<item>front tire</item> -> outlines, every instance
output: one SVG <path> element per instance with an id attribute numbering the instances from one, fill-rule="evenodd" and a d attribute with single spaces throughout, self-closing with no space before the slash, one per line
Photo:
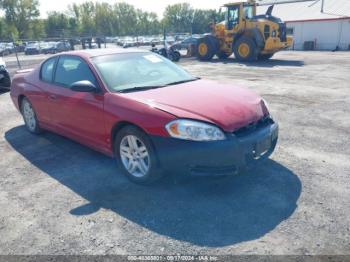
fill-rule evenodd
<path id="1" fill-rule="evenodd" d="M 180 60 L 181 56 L 180 52 L 176 51 L 174 51 L 174 62 L 178 62 Z"/>
<path id="2" fill-rule="evenodd" d="M 197 58 L 202 61 L 210 61 L 216 53 L 218 48 L 217 41 L 213 36 L 209 37 L 205 37 L 198 40 L 197 49 Z"/>
<path id="3" fill-rule="evenodd" d="M 238 61 L 248 62 L 252 62 L 257 60 L 258 53 L 257 51 L 257 47 L 253 39 L 249 37 L 243 36 L 242 37 L 238 39 L 236 43 L 234 45 L 233 49 L 235 57 Z"/>
<path id="4" fill-rule="evenodd" d="M 37 116 L 30 102 L 27 98 L 23 98 L 21 104 L 21 110 L 22 114 L 26 127 L 30 133 L 37 134 L 41 133 L 43 131 L 42 130 L 39 125 L 39 123 L 37 119 Z"/>
<path id="5" fill-rule="evenodd" d="M 118 166 L 123 173 L 133 182 L 139 184 L 148 184 L 152 183 L 160 178 L 161 174 L 153 146 L 148 136 L 138 128 L 133 126 L 126 126 L 117 133 L 114 143 L 114 151 Z"/>

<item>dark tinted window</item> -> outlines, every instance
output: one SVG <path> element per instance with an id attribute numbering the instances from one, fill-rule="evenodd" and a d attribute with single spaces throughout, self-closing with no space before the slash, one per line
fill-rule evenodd
<path id="1" fill-rule="evenodd" d="M 87 64 L 84 61 L 77 57 L 71 56 L 62 56 L 59 60 L 57 66 L 55 77 L 55 82 L 64 86 L 68 87 L 75 82 L 85 80 L 89 81 L 96 85 L 97 83 L 95 78 Z"/>
<path id="2" fill-rule="evenodd" d="M 41 79 L 45 81 L 51 82 L 53 79 L 53 71 L 56 60 L 56 58 L 51 58 L 42 65 L 41 74 Z"/>

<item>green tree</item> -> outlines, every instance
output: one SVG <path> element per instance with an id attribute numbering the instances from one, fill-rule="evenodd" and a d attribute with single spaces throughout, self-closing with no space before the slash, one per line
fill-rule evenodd
<path id="1" fill-rule="evenodd" d="M 45 29 L 45 25 L 44 20 L 40 19 L 37 19 L 30 22 L 28 31 L 27 32 L 27 38 L 34 39 L 40 39 L 46 37 Z"/>
<path id="2" fill-rule="evenodd" d="M 165 25 L 167 31 L 179 33 L 188 32 L 192 31 L 191 30 L 191 26 L 193 18 L 194 11 L 192 7 L 187 3 L 178 3 L 180 4 L 168 5 L 166 8 L 164 14 L 164 27 Z"/>
<path id="3" fill-rule="evenodd" d="M 83 3 L 79 6 L 81 30 L 82 35 L 87 36 L 91 36 L 96 34 L 96 29 L 95 16 L 96 12 L 95 3 L 91 1 Z"/>
<path id="4" fill-rule="evenodd" d="M 106 35 L 110 36 L 115 34 L 115 30 L 113 26 L 113 19 L 114 21 L 112 6 L 107 3 L 96 3 L 96 12 L 95 16 L 96 26 L 96 31 L 98 35 Z"/>
<path id="5" fill-rule="evenodd" d="M 167 32 L 182 33 L 186 32 L 201 33 L 209 32 L 208 24 L 213 21 L 219 15 L 213 10 L 204 10 L 198 9 L 194 10 L 188 3 L 182 3 L 167 6 L 164 14 L 164 18 L 161 22 L 155 13 L 136 9 L 134 6 L 124 2 L 118 2 L 112 5 L 107 2 L 97 2 L 89 0 L 80 4 L 73 4 L 68 7 L 67 11 L 63 12 L 51 11 L 45 20 L 39 19 L 39 0 L 0 0 L 0 8 L 3 9 L 5 16 L 0 21 L 0 37 L 10 39 L 12 36 L 22 38 L 40 38 L 45 36 L 52 37 L 87 36 L 105 36 L 146 35 L 162 33 L 164 27 Z"/>
<path id="6" fill-rule="evenodd" d="M 206 10 L 196 9 L 194 12 L 193 16 L 192 25 L 192 33 L 196 34 L 200 34 L 210 32 L 210 29 L 209 24 L 215 20 L 216 12 L 215 10 Z"/>
<path id="7" fill-rule="evenodd" d="M 0 7 L 4 10 L 6 23 L 10 29 L 12 34 L 17 34 L 21 38 L 25 38 L 30 37 L 33 31 L 31 28 L 33 26 L 32 22 L 40 15 L 38 7 L 40 6 L 38 0 L 0 0 Z"/>
<path id="8" fill-rule="evenodd" d="M 136 27 L 137 34 L 142 35 L 158 34 L 161 30 L 160 29 L 160 24 L 156 13 L 150 12 L 145 12 L 139 9 L 137 11 L 137 29 Z"/>
<path id="9" fill-rule="evenodd" d="M 129 4 L 122 2 L 114 4 L 113 11 L 114 11 L 116 15 L 116 19 L 118 20 L 118 35 L 135 35 L 137 32 L 137 15 L 135 7 Z"/>
<path id="10" fill-rule="evenodd" d="M 65 14 L 60 12 L 52 11 L 54 12 L 49 12 L 48 15 L 47 19 L 45 21 L 45 30 L 48 37 L 61 37 L 70 36 L 71 34 L 71 27 L 70 23 L 71 21 L 69 17 Z"/>

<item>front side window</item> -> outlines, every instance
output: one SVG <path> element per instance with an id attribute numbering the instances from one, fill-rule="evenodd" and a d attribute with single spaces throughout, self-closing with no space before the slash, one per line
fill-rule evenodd
<path id="1" fill-rule="evenodd" d="M 48 60 L 42 65 L 41 72 L 41 79 L 44 81 L 48 82 L 52 82 L 53 78 L 53 70 L 56 62 L 56 58 L 52 58 Z"/>
<path id="2" fill-rule="evenodd" d="M 229 30 L 233 29 L 234 26 L 239 23 L 239 6 L 233 6 L 228 8 L 227 18 L 228 24 L 228 28 Z"/>
<path id="3" fill-rule="evenodd" d="M 247 19 L 252 19 L 254 15 L 253 8 L 253 6 L 244 6 L 244 18 Z"/>
<path id="4" fill-rule="evenodd" d="M 159 87 L 171 84 L 175 82 L 184 81 L 191 81 L 196 79 L 184 70 L 167 59 L 154 53 L 128 53 L 126 54 L 115 54 L 97 57 L 92 60 L 94 64 L 108 88 L 112 92 L 121 92 L 124 90 L 130 90 L 142 87 L 159 86 Z"/>
<path id="5" fill-rule="evenodd" d="M 78 81 L 88 80 L 92 83 L 97 86 L 97 82 L 95 78 L 88 65 L 81 59 L 77 57 L 71 56 L 61 56 L 57 64 L 54 82 L 66 87 L 70 87 L 74 83 Z"/>

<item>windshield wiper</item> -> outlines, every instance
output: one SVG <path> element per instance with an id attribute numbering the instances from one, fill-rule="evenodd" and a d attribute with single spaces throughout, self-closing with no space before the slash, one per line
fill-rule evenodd
<path id="1" fill-rule="evenodd" d="M 166 84 L 166 86 L 175 85 L 184 83 L 198 80 L 201 78 L 192 78 L 194 79 L 189 79 L 185 80 L 177 81 Z"/>
<path id="2" fill-rule="evenodd" d="M 120 93 L 125 93 L 139 91 L 154 89 L 160 88 L 172 85 L 175 85 L 188 82 L 199 80 L 201 78 L 192 78 L 194 79 L 190 79 L 178 81 L 173 82 L 163 85 L 145 86 L 138 86 L 130 88 L 123 89 L 118 91 Z"/>
<path id="3" fill-rule="evenodd" d="M 157 85 L 153 86 L 140 86 L 129 88 L 124 89 L 117 91 L 120 93 L 127 93 L 129 92 L 140 91 L 154 89 L 164 87 L 164 85 Z"/>

